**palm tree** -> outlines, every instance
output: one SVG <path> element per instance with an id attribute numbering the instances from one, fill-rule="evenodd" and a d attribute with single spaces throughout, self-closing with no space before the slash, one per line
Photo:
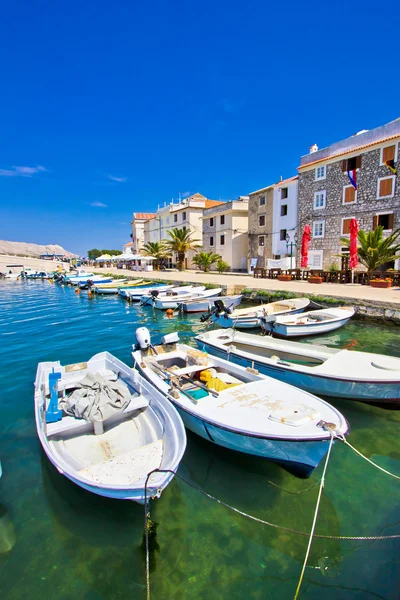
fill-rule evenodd
<path id="1" fill-rule="evenodd" d="M 166 246 L 170 252 L 178 253 L 178 266 L 179 270 L 183 270 L 183 266 L 186 252 L 190 250 L 195 250 L 199 247 L 197 243 L 201 240 L 191 238 L 193 234 L 188 228 L 185 227 L 181 228 L 177 228 L 167 231 L 167 235 L 171 238 L 166 241 Z"/>
<path id="2" fill-rule="evenodd" d="M 383 226 L 378 226 L 372 231 L 367 232 L 363 230 L 359 230 L 358 235 L 358 240 L 359 244 L 358 251 L 359 262 L 364 265 L 369 272 L 376 270 L 379 266 L 393 261 L 400 257 L 400 244 L 399 240 L 400 234 L 400 229 L 395 230 L 386 238 L 383 237 Z M 345 246 L 349 246 L 351 241 L 347 238 L 341 238 L 341 243 Z"/>
<path id="3" fill-rule="evenodd" d="M 193 257 L 192 262 L 204 270 L 204 272 L 209 272 L 211 265 L 216 262 L 221 258 L 218 254 L 211 252 L 199 252 Z"/>
<path id="4" fill-rule="evenodd" d="M 165 240 L 160 242 L 148 242 L 142 247 L 141 252 L 144 256 L 152 256 L 156 259 L 155 262 L 155 268 L 159 269 L 163 259 L 167 258 L 171 254 L 166 246 Z"/>

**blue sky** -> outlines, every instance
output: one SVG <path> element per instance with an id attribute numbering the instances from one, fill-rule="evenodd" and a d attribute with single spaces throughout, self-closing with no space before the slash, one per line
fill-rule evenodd
<path id="1" fill-rule="evenodd" d="M 399 8 L 370 1 L 331 2 L 201 1 L 106 2 L 102 0 L 58 2 L 17 0 L 3 4 L 0 25 L 0 53 L 2 57 L 0 88 L 0 239 L 61 244 L 67 249 L 85 255 L 88 248 L 118 248 L 129 240 L 131 212 L 151 211 L 180 194 L 200 192 L 213 199 L 232 199 L 296 173 L 300 158 L 315 141 L 320 148 L 363 129 L 371 129 L 400 116 L 400 80 L 397 73 Z"/>

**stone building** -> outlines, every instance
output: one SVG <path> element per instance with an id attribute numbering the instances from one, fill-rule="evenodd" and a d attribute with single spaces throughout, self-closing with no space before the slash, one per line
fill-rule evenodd
<path id="1" fill-rule="evenodd" d="M 239 197 L 239 199 L 223 203 L 206 209 L 203 213 L 203 252 L 213 252 L 219 254 L 224 261 L 229 264 L 232 271 L 247 271 L 248 241 L 248 197 Z M 216 268 L 215 263 L 212 268 Z"/>
<path id="2" fill-rule="evenodd" d="M 309 267 L 326 269 L 334 263 L 340 268 L 347 268 L 347 257 L 337 257 L 347 248 L 342 248 L 340 237 L 349 236 L 349 227 L 351 219 L 355 217 L 359 224 L 360 229 L 371 230 L 377 225 L 383 225 L 385 235 L 400 227 L 400 185 L 398 180 L 399 168 L 400 118 L 370 131 L 364 130 L 348 138 L 321 150 L 315 144 L 310 149 L 310 153 L 302 157 L 299 165 L 298 200 L 299 239 L 306 224 L 310 225 L 312 232 L 312 238 L 309 251 Z"/>
<path id="3" fill-rule="evenodd" d="M 262 267 L 266 266 L 268 258 L 272 258 L 272 242 L 273 222 L 274 186 L 272 185 L 256 191 L 249 194 L 248 213 L 248 248 L 249 268 L 251 263 L 257 259 L 257 266 Z"/>

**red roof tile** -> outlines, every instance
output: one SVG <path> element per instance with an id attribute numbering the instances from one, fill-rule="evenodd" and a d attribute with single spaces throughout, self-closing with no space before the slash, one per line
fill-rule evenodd
<path id="1" fill-rule="evenodd" d="M 208 198 L 205 202 L 205 208 L 209 208 L 214 207 L 220 205 L 225 203 L 221 201 L 212 200 L 208 200 Z"/>
<path id="2" fill-rule="evenodd" d="M 156 217 L 156 214 L 154 213 L 134 213 L 134 218 L 137 219 L 143 219 L 148 220 L 152 219 Z"/>

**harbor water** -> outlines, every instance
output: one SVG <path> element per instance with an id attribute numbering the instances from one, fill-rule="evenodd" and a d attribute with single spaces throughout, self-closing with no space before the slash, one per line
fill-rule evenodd
<path id="1" fill-rule="evenodd" d="M 146 599 L 145 562 L 142 543 L 144 508 L 133 503 L 101 498 L 81 489 L 59 474 L 43 455 L 36 433 L 33 408 L 33 383 L 38 361 L 59 360 L 64 364 L 85 361 L 98 352 L 107 350 L 131 366 L 130 352 L 137 326 L 147 326 L 155 340 L 167 333 L 179 330 L 181 339 L 194 345 L 192 338 L 210 325 L 200 322 L 199 315 L 168 317 L 165 313 L 125 302 L 118 296 L 92 296 L 46 282 L 0 282 L 0 458 L 4 471 L 0 483 L 0 597 L 9 600 Z M 321 479 L 322 463 L 308 480 L 297 478 L 279 466 L 217 447 L 189 433 L 187 449 L 178 472 L 191 485 L 176 477 L 151 508 L 151 517 L 157 524 L 151 551 L 151 598 L 155 600 L 286 599 L 294 596 L 309 538 L 252 521 L 205 496 L 196 487 L 246 513 L 275 524 L 310 533 L 318 490 L 317 482 Z M 377 470 L 338 441 L 333 447 L 315 533 L 336 536 L 367 536 L 400 534 L 400 482 Z M 333 600 L 378 598 L 392 600 L 400 598 L 400 540 L 356 541 L 314 539 L 300 594 L 300 598 Z M 393 473 L 400 474 L 399 410 L 331 399 L 351 424 L 350 442 L 366 456 Z M 400 356 L 399 327 L 354 320 L 340 330 L 304 342 Z"/>

